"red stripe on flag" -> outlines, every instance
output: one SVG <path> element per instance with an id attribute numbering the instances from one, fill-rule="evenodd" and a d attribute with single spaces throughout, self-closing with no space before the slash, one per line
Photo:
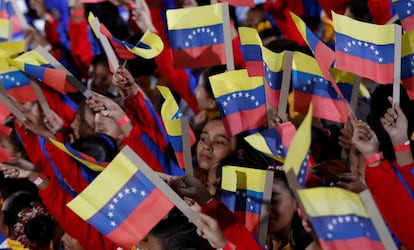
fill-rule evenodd
<path id="1" fill-rule="evenodd" d="M 252 110 L 248 110 L 237 112 L 227 116 L 222 119 L 227 133 L 230 136 L 232 136 L 247 130 L 255 129 L 265 124 L 267 120 L 266 113 L 266 109 L 265 105 L 261 105 L 261 106 L 257 108 Z"/>
<path id="2" fill-rule="evenodd" d="M 414 98 L 414 76 L 411 77 L 403 80 L 402 79 L 403 83 L 403 84 L 405 88 L 410 99 L 411 100 L 413 100 Z"/>
<path id="3" fill-rule="evenodd" d="M 250 77 L 260 76 L 264 76 L 264 69 L 263 62 L 261 61 L 246 61 L 245 64 L 246 64 L 246 68 Z"/>
<path id="4" fill-rule="evenodd" d="M 10 115 L 10 111 L 4 106 L 0 103 L 0 123 L 3 123 L 6 118 Z"/>
<path id="5" fill-rule="evenodd" d="M 240 223 L 244 224 L 245 226 L 250 232 L 256 236 L 259 236 L 260 222 L 260 214 L 255 214 L 250 212 L 244 211 L 235 211 L 234 213 Z"/>
<path id="6" fill-rule="evenodd" d="M 279 106 L 280 96 L 280 90 L 276 90 L 272 88 L 267 84 L 265 84 L 266 91 L 268 96 L 268 101 L 270 105 L 274 108 L 277 108 Z"/>
<path id="7" fill-rule="evenodd" d="M 44 83 L 45 83 L 54 89 L 64 94 L 66 93 L 65 91 L 67 83 L 66 82 L 66 72 L 62 70 L 60 70 L 49 68 L 45 68 L 44 77 Z"/>
<path id="8" fill-rule="evenodd" d="M 340 240 L 324 241 L 323 239 L 319 239 L 319 241 L 322 247 L 322 249 L 328 250 L 339 249 L 353 249 L 376 250 L 380 250 L 385 249 L 383 245 L 380 241 L 375 241 L 368 238 L 353 238 L 355 239 L 347 240 Z"/>
<path id="9" fill-rule="evenodd" d="M 401 20 L 401 23 L 403 27 L 405 32 L 409 32 L 413 30 L 414 30 L 414 15 L 412 15 L 408 17 L 403 20 Z"/>
<path id="10" fill-rule="evenodd" d="M 26 85 L 24 86 L 15 88 L 7 90 L 7 94 L 13 97 L 18 101 L 21 103 L 30 102 L 38 100 L 36 93 L 34 91 L 33 87 L 30 85 Z"/>
<path id="11" fill-rule="evenodd" d="M 129 249 L 143 239 L 156 224 L 175 206 L 160 190 L 156 189 L 148 195 L 145 199 L 116 229 L 106 236 L 110 239 L 110 240 L 124 248 Z"/>
<path id="12" fill-rule="evenodd" d="M 345 102 L 315 95 L 307 94 L 302 92 L 294 91 L 294 107 L 296 111 L 302 114 L 306 114 L 308 110 L 311 100 L 313 104 L 313 116 L 316 117 L 329 120 L 334 121 L 341 123 L 345 123 L 347 120 L 348 108 Z"/>
<path id="13" fill-rule="evenodd" d="M 226 64 L 225 53 L 225 44 L 217 44 L 217 45 L 197 47 L 195 48 L 190 48 L 178 50 L 172 50 L 174 67 L 177 68 L 197 68 L 206 67 L 214 65 L 222 65 Z"/>
<path id="14" fill-rule="evenodd" d="M 375 81 L 379 84 L 389 84 L 393 82 L 394 71 L 394 67 L 393 63 L 385 64 L 379 64 L 369 60 L 358 57 L 353 56 L 339 51 L 336 51 L 336 66 L 338 69 L 342 69 L 370 79 Z"/>
<path id="15" fill-rule="evenodd" d="M 182 169 L 186 168 L 185 167 L 184 161 L 184 157 L 183 152 L 175 152 L 175 155 L 177 160 L 178 166 Z"/>

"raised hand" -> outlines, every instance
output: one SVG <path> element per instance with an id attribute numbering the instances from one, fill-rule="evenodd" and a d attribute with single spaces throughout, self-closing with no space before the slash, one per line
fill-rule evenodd
<path id="1" fill-rule="evenodd" d="M 201 220 L 197 223 L 196 224 L 197 228 L 197 232 L 199 236 L 205 239 L 207 239 L 211 246 L 216 249 L 222 248 L 227 244 L 227 240 L 224 236 L 222 231 L 217 221 L 213 218 L 205 214 L 201 213 L 199 213 Z"/>
<path id="2" fill-rule="evenodd" d="M 401 144 L 405 142 L 409 139 L 407 134 L 408 126 L 408 121 L 406 117 L 398 103 L 397 102 L 393 108 L 389 108 L 382 118 L 380 120 L 384 128 L 390 137 L 393 145 L 397 145 Z M 392 97 L 387 98 L 391 104 L 393 101 Z"/>
<path id="3" fill-rule="evenodd" d="M 379 147 L 379 143 L 376 135 L 371 129 L 368 124 L 362 121 L 357 121 L 354 117 L 350 117 L 352 124 L 353 129 L 354 131 L 352 139 L 352 142 L 361 154 L 366 158 L 380 152 Z"/>

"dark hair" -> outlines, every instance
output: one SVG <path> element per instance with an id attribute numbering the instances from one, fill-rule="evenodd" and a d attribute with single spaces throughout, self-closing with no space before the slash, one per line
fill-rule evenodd
<path id="1" fill-rule="evenodd" d="M 53 238 L 56 224 L 50 214 L 46 210 L 38 197 L 28 192 L 22 191 L 18 191 L 7 198 L 3 205 L 4 223 L 11 228 L 12 226 L 17 239 L 26 246 L 30 246 L 31 249 L 41 244 L 49 244 Z M 15 227 L 16 224 L 22 224 L 16 227 Z M 21 226 L 23 226 L 23 231 L 21 230 Z"/>
<path id="2" fill-rule="evenodd" d="M 75 149 L 92 157 L 97 161 L 102 162 L 110 162 L 115 157 L 118 152 L 116 141 L 111 137 L 105 134 L 99 133 L 95 133 L 97 134 L 92 134 L 82 138 L 76 140 L 70 145 Z"/>
<path id="3" fill-rule="evenodd" d="M 99 64 L 102 64 L 109 68 L 109 65 L 107 55 L 105 53 L 101 53 L 101 54 L 96 55 L 92 58 L 91 65 L 95 66 Z"/>
<path id="4" fill-rule="evenodd" d="M 226 66 L 224 65 L 217 65 L 205 69 L 202 71 L 200 77 L 201 77 L 204 84 L 203 85 L 204 88 L 210 98 L 215 99 L 210 82 L 209 77 L 214 75 L 226 72 Z"/>
<path id="5" fill-rule="evenodd" d="M 196 228 L 193 224 L 189 222 L 187 218 L 183 216 L 173 216 L 160 221 L 151 231 L 150 234 L 159 240 L 162 246 L 163 250 L 181 250 L 188 249 L 209 250 L 213 249 L 208 242 L 208 241 L 198 236 Z"/>
<path id="6" fill-rule="evenodd" d="M 378 138 L 380 148 L 383 153 L 385 159 L 389 160 L 391 162 L 395 161 L 395 155 L 391 140 L 388 134 L 383 127 L 380 120 L 392 105 L 388 102 L 388 97 L 393 95 L 393 84 L 388 84 L 386 85 L 379 85 L 374 91 L 371 98 L 371 106 L 370 113 L 367 117 L 367 122 L 371 128 L 376 134 Z M 407 118 L 408 122 L 407 135 L 409 139 L 414 130 L 414 109 L 412 104 L 404 87 L 400 84 L 400 106 L 403 112 Z"/>
<path id="7" fill-rule="evenodd" d="M 14 121 L 13 120 L 9 121 L 5 124 L 5 125 L 13 129 L 9 137 L 10 141 L 14 148 L 16 152 L 21 152 L 24 158 L 25 156 L 26 158 L 26 151 L 24 146 L 21 142 L 19 137 L 15 129 L 14 128 Z"/>

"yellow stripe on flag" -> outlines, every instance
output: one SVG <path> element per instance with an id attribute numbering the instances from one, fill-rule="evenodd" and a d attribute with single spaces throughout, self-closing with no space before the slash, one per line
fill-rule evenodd
<path id="1" fill-rule="evenodd" d="M 381 45 L 392 44 L 394 43 L 395 25 L 393 24 L 383 25 L 379 25 L 363 22 L 357 21 L 349 17 L 332 12 L 334 28 L 336 32 L 352 37 L 359 40 L 366 41 L 372 43 Z"/>
<path id="2" fill-rule="evenodd" d="M 242 189 L 249 190 L 257 192 L 264 192 L 266 175 L 266 170 L 263 170 L 243 167 L 233 166 L 224 166 L 222 172 L 222 189 L 233 192 L 238 189 Z M 244 179 L 246 181 L 240 181 Z"/>
<path id="3" fill-rule="evenodd" d="M 412 31 L 402 35 L 402 46 L 401 57 L 403 57 L 414 53 L 414 31 Z"/>
<path id="4" fill-rule="evenodd" d="M 214 75 L 209 78 L 215 97 L 221 96 L 229 93 L 228 89 L 231 89 L 231 92 L 251 90 L 259 87 L 263 85 L 263 77 L 249 77 L 246 69 L 242 70 L 236 70 Z"/>
<path id="5" fill-rule="evenodd" d="M 244 27 L 239 27 L 239 35 L 241 44 L 245 45 L 249 44 L 254 45 L 263 45 L 262 42 L 262 41 L 256 29 L 252 28 Z"/>
<path id="6" fill-rule="evenodd" d="M 130 52 L 138 56 L 142 57 L 146 59 L 151 59 L 157 56 L 161 53 L 164 48 L 164 45 L 160 37 L 154 33 L 148 30 L 144 34 L 140 41 L 141 42 L 151 47 L 150 49 L 139 48 L 139 47 L 127 48 Z"/>
<path id="7" fill-rule="evenodd" d="M 286 52 L 284 51 L 280 53 L 276 53 L 270 50 L 265 47 L 262 47 L 262 54 L 263 60 L 267 65 L 270 70 L 274 72 L 279 72 L 283 70 L 284 59 L 285 57 Z"/>
<path id="8" fill-rule="evenodd" d="M 166 14 L 167 18 L 168 28 L 170 30 L 175 30 L 191 28 L 215 25 L 223 23 L 222 12 L 222 5 L 220 3 L 198 7 L 188 8 L 184 8 L 171 10 L 167 10 Z"/>
<path id="9" fill-rule="evenodd" d="M 312 217 L 323 216 L 356 214 L 357 215 L 368 218 L 369 216 L 361 199 L 358 194 L 351 192 L 341 188 L 333 187 L 320 187 L 316 188 L 303 189 L 297 190 L 299 197 L 303 204 L 307 213 Z"/>
<path id="10" fill-rule="evenodd" d="M 10 37 L 11 28 L 10 24 L 10 20 L 6 19 L 0 19 L 0 38 L 7 39 L 11 38 Z"/>

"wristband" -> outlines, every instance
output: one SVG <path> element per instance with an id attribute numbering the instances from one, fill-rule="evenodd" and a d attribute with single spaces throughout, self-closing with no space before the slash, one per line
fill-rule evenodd
<path id="1" fill-rule="evenodd" d="M 130 120 L 127 115 L 125 115 L 119 119 L 116 123 L 117 123 L 118 127 L 121 127 L 130 121 Z"/>
<path id="2" fill-rule="evenodd" d="M 33 179 L 33 183 L 37 186 L 41 185 L 47 177 L 44 173 L 41 173 L 34 181 Z"/>
<path id="3" fill-rule="evenodd" d="M 71 16 L 76 17 L 84 17 L 85 13 L 84 9 L 72 9 L 71 12 Z"/>
<path id="4" fill-rule="evenodd" d="M 407 140 L 407 141 L 401 144 L 394 146 L 394 151 L 397 152 L 403 152 L 410 151 L 411 149 L 410 144 L 410 140 Z"/>
<path id="5" fill-rule="evenodd" d="M 382 152 L 380 152 L 378 153 L 373 155 L 369 157 L 365 158 L 365 162 L 367 166 L 371 165 L 372 164 L 383 160 L 383 156 Z"/>

